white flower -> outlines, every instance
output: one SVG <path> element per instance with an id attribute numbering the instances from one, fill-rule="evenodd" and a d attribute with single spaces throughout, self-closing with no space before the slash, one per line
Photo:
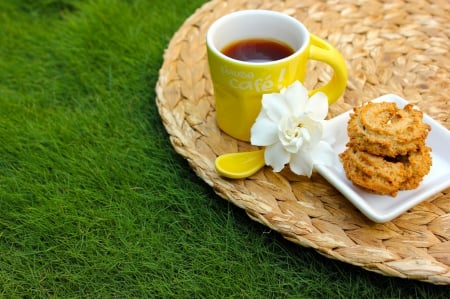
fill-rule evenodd
<path id="1" fill-rule="evenodd" d="M 307 90 L 300 82 L 296 81 L 286 89 L 281 90 L 282 93 L 264 94 L 262 100 L 262 109 L 251 129 L 251 144 L 266 147 L 264 157 L 266 165 L 270 165 L 274 171 L 279 172 L 289 163 L 290 168 L 295 174 L 311 176 L 314 164 L 332 165 L 336 163 L 337 157 L 330 145 L 333 136 L 328 136 L 325 118 L 328 112 L 328 100 L 325 94 L 318 92 L 309 99 Z"/>

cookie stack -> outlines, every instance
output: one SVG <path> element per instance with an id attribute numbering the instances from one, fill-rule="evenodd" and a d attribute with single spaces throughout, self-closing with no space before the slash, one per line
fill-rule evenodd
<path id="1" fill-rule="evenodd" d="M 400 110 L 395 103 L 387 102 L 376 103 L 370 102 L 362 106 L 355 107 L 351 113 L 347 128 L 349 139 L 346 150 L 340 156 L 347 178 L 356 185 L 376 194 L 396 196 L 399 190 L 408 190 L 418 188 L 423 178 L 429 171 L 432 165 L 431 148 L 427 146 L 425 141 L 431 128 L 428 124 L 423 123 L 423 113 L 409 104 Z"/>

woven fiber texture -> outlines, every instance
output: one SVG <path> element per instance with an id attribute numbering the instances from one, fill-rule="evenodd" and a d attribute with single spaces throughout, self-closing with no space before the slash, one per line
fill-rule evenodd
<path id="1" fill-rule="evenodd" d="M 347 110 L 353 106 L 388 93 L 394 93 L 406 99 L 449 129 L 450 33 L 450 3 L 446 0 L 388 0 L 384 1 L 340 0 L 329 1 L 299 0 L 215 0 L 205 4 L 186 20 L 173 37 L 166 51 L 156 88 L 159 113 L 175 150 L 186 159 L 196 174 L 214 189 L 217 194 L 241 208 L 253 219 L 282 234 L 285 238 L 302 246 L 313 248 L 322 255 L 358 266 L 384 275 L 418 280 L 436 284 L 450 284 L 450 188 L 411 209 L 394 220 L 383 224 L 371 222 L 320 175 L 314 174 L 310 179 L 294 175 L 288 169 L 276 174 L 268 167 L 246 180 L 230 180 L 219 177 L 214 168 L 214 160 L 220 154 L 257 149 L 247 143 L 238 141 L 221 132 L 216 125 L 213 92 L 207 62 L 205 41 L 206 31 L 214 20 L 230 12 L 245 9 L 270 9 L 288 14 L 302 21 L 310 31 L 334 45 L 345 57 L 349 71 L 348 87 L 341 99 L 330 107 L 330 118 Z M 305 85 L 310 88 L 329 80 L 331 71 L 313 62 L 308 66 L 309 70 Z"/>

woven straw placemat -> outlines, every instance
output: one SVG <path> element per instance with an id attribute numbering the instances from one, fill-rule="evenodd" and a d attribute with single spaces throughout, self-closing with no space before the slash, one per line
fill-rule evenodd
<path id="1" fill-rule="evenodd" d="M 450 51 L 450 2 L 443 0 L 424 1 L 420 0 L 365 1 L 351 0 L 328 1 L 308 0 L 215 0 L 205 4 L 186 20 L 173 37 L 166 51 L 156 88 L 158 109 L 175 150 L 186 159 L 197 175 L 212 187 L 216 193 L 246 211 L 251 218 L 282 234 L 285 238 L 302 246 L 313 248 L 322 255 L 386 275 L 412 279 L 438 284 L 450 284 L 450 188 L 416 206 L 392 221 L 382 224 L 371 222 L 320 175 L 314 174 L 311 179 L 296 176 L 286 170 L 276 174 L 267 167 L 249 179 L 241 180 L 228 180 L 217 175 L 214 168 L 215 159 L 219 154 L 255 149 L 247 143 L 238 141 L 221 132 L 216 126 L 213 93 L 207 63 L 205 41 L 206 31 L 214 20 L 230 12 L 243 9 L 268 9 L 286 13 L 302 21 L 311 32 L 327 40 L 341 51 L 347 62 L 349 70 L 349 81 L 344 96 L 330 107 L 330 117 L 348 110 L 353 106 L 388 93 L 394 93 L 415 104 L 446 127 L 450 128 L 449 109 Z M 329 70 L 312 62 L 309 66 L 309 74 L 305 85 L 309 88 L 329 79 Z"/>

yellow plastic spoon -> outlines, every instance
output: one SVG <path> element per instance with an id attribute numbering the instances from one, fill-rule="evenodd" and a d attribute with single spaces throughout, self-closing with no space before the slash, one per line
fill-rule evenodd
<path id="1" fill-rule="evenodd" d="M 264 149 L 259 150 L 246 152 L 241 152 L 224 154 L 216 158 L 215 163 L 215 167 L 217 172 L 222 176 L 234 179 L 239 179 L 248 177 L 254 174 L 260 170 L 265 164 L 264 155 Z"/>

